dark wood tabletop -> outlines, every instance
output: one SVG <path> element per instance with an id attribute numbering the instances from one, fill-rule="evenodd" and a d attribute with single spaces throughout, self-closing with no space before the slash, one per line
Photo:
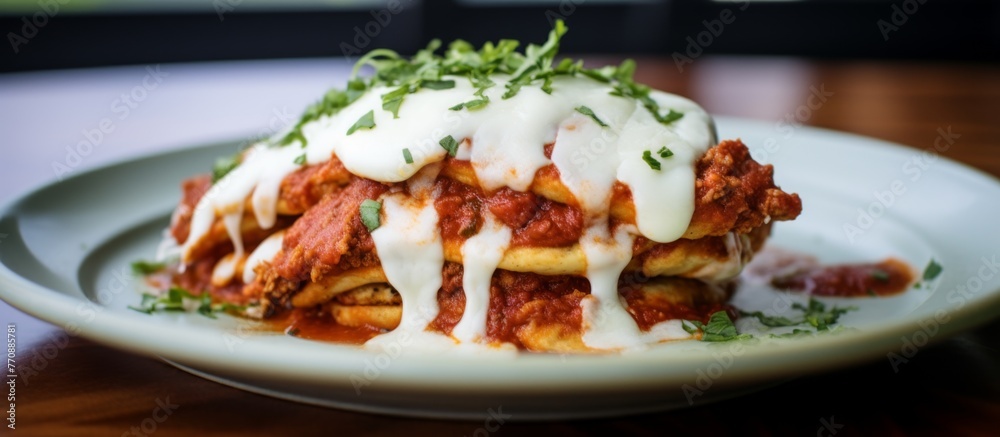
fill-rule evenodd
<path id="1" fill-rule="evenodd" d="M 17 431 L 2 428 L 9 435 L 69 436 L 86 435 L 180 435 L 387 435 L 479 436 L 488 435 L 821 435 L 1000 435 L 1000 322 L 994 322 L 922 349 L 896 373 L 887 358 L 850 368 L 803 377 L 744 397 L 688 409 L 609 419 L 543 423 L 505 423 L 491 433 L 481 423 L 397 418 L 314 407 L 256 395 L 200 379 L 154 358 L 136 356 L 74 336 L 0 302 L 0 323 L 16 325 L 18 340 Z M 776 123 L 787 118 L 805 124 L 866 135 L 922 149 L 931 146 L 941 128 L 962 135 L 944 156 L 1000 177 L 1000 66 L 950 63 L 852 61 L 814 61 L 797 59 L 704 57 L 679 69 L 670 58 L 639 59 L 638 80 L 667 91 L 689 96 L 713 113 L 754 118 Z M 158 402 L 178 405 L 163 422 L 148 421 Z M 807 111 L 800 109 L 814 92 L 827 92 L 826 101 Z M 594 57 L 594 63 L 616 61 Z"/>

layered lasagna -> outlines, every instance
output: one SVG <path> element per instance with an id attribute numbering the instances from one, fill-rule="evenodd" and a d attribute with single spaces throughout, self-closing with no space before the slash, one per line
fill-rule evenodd
<path id="1" fill-rule="evenodd" d="M 571 61 L 554 62 L 563 27 L 560 22 L 546 43 L 519 53 L 515 41 L 502 41 L 477 50 L 458 40 L 438 55 L 436 42 L 409 60 L 379 49 L 364 58 L 345 89 L 331 91 L 291 128 L 238 154 L 228 172 L 194 177 L 183 183 L 183 198 L 173 216 L 164 257 L 178 257 L 172 285 L 198 293 L 210 293 L 214 301 L 254 305 L 247 315 L 287 323 L 301 316 L 324 322 L 327 329 L 354 332 L 357 342 L 380 343 L 406 338 L 421 345 L 494 347 L 551 352 L 615 351 L 697 336 L 682 328 L 682 320 L 706 320 L 709 314 L 726 309 L 734 279 L 769 236 L 773 222 L 793 219 L 801 212 L 800 198 L 775 186 L 771 166 L 756 163 L 740 139 L 717 141 L 712 119 L 698 106 L 685 98 L 653 90 L 632 81 L 633 63 L 591 70 Z"/>

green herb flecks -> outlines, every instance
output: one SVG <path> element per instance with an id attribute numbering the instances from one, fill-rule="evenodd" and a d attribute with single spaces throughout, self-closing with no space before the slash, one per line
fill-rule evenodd
<path id="1" fill-rule="evenodd" d="M 362 222 L 370 232 L 376 230 L 380 225 L 380 210 L 382 205 L 380 202 L 370 199 L 365 199 L 360 206 L 360 217 Z"/>
<path id="2" fill-rule="evenodd" d="M 360 129 L 371 129 L 375 127 L 374 115 L 374 111 L 372 110 L 363 115 L 363 116 L 348 129 L 347 135 L 350 135 Z"/>
<path id="3" fill-rule="evenodd" d="M 673 156 L 674 154 L 670 149 L 665 146 L 658 150 L 657 153 L 661 158 L 668 158 Z"/>
<path id="4" fill-rule="evenodd" d="M 216 160 L 212 170 L 212 183 L 214 184 L 224 177 L 230 172 L 239 166 L 240 162 L 241 162 L 242 152 L 226 157 L 221 157 Z"/>
<path id="5" fill-rule="evenodd" d="M 596 123 L 602 127 L 607 127 L 608 125 L 599 118 L 597 116 L 592 109 L 586 106 L 580 106 L 575 109 L 576 111 L 593 119 Z"/>
<path id="6" fill-rule="evenodd" d="M 689 333 L 694 334 L 701 330 L 702 334 L 701 341 L 716 342 L 747 339 L 753 337 L 748 334 L 740 334 L 726 311 L 717 311 L 711 315 L 707 324 L 701 323 L 700 321 L 682 320 L 682 326 L 685 331 Z"/>
<path id="7" fill-rule="evenodd" d="M 456 78 L 466 78 L 476 90 L 468 100 L 456 103 L 450 109 L 472 111 L 486 107 L 491 101 L 485 91 L 497 85 L 491 78 L 495 75 L 509 76 L 500 98 L 507 99 L 515 97 L 524 87 L 537 85 L 543 92 L 553 93 L 555 78 L 561 76 L 581 76 L 608 84 L 612 95 L 635 99 L 660 123 L 669 124 L 683 117 L 683 113 L 662 109 L 652 96 L 650 88 L 634 82 L 635 62 L 627 59 L 620 65 L 591 69 L 583 68 L 583 61 L 566 59 L 556 62 L 561 40 L 568 30 L 563 20 L 557 20 L 543 45 L 527 45 L 523 53 L 518 51 L 520 43 L 511 39 L 485 43 L 478 49 L 464 40 L 453 40 L 443 51 L 441 40 L 433 40 L 424 48 L 408 59 L 391 50 L 383 49 L 372 50 L 360 58 L 355 65 L 346 87 L 329 91 L 320 101 L 310 106 L 293 128 L 272 143 L 277 147 L 297 142 L 305 148 L 307 141 L 301 130 L 304 125 L 322 117 L 333 116 L 373 89 L 390 90 L 382 95 L 382 109 L 391 113 L 396 119 L 408 95 L 425 90 L 448 90 L 456 87 Z M 356 128 L 375 126 L 359 123 Z"/>
<path id="8" fill-rule="evenodd" d="M 558 52 L 561 38 L 568 30 L 563 20 L 557 20 L 554 27 L 549 34 L 548 40 L 542 46 L 530 45 L 526 48 L 525 55 L 517 69 L 512 74 L 512 78 L 506 85 L 507 90 L 501 98 L 508 99 L 515 96 L 522 87 L 538 80 L 543 80 L 542 90 L 551 94 L 551 77 L 557 73 L 551 66 L 554 59 Z M 563 68 L 564 74 L 572 70 L 568 66 Z"/>
<path id="9" fill-rule="evenodd" d="M 449 135 L 438 142 L 447 152 L 449 156 L 454 157 L 456 156 L 459 144 L 453 137 Z"/>
<path id="10" fill-rule="evenodd" d="M 408 164 L 413 164 L 414 162 L 412 155 L 409 149 L 405 147 L 402 151 L 403 157 L 404 157 L 404 161 Z"/>
<path id="11" fill-rule="evenodd" d="M 943 267 L 932 258 L 925 268 L 923 272 L 922 279 L 925 281 L 930 281 L 936 279 L 940 274 L 943 271 Z"/>
<path id="12" fill-rule="evenodd" d="M 336 114 L 359 98 L 368 88 L 367 82 L 359 80 L 350 80 L 345 90 L 333 89 L 327 92 L 321 100 L 308 107 L 299 120 L 285 135 L 273 142 L 271 146 L 286 146 L 298 140 L 302 147 L 306 147 L 307 141 L 302 132 L 302 126 L 325 116 L 331 116 Z"/>
<path id="13" fill-rule="evenodd" d="M 162 262 L 152 262 L 143 260 L 139 260 L 131 263 L 131 268 L 134 274 L 139 275 L 149 275 L 158 272 L 162 270 L 166 267 L 166 263 Z"/>
<path id="14" fill-rule="evenodd" d="M 442 90 L 454 88 L 456 84 L 454 80 L 421 80 L 422 87 L 434 90 Z"/>
<path id="15" fill-rule="evenodd" d="M 480 109 L 486 106 L 490 102 L 489 97 L 483 95 L 483 98 L 471 100 L 466 102 L 464 102 L 449 108 L 449 109 L 454 111 L 458 111 L 462 109 L 473 110 Z"/>
<path id="16" fill-rule="evenodd" d="M 409 86 L 398 87 L 397 89 L 386 94 L 382 95 L 382 107 L 383 109 L 392 113 L 394 118 L 398 118 L 398 112 L 401 105 L 406 94 L 410 92 Z"/>
<path id="17" fill-rule="evenodd" d="M 797 310 L 802 311 L 802 315 L 795 318 L 791 318 L 780 316 L 769 316 L 760 311 L 750 312 L 745 312 L 741 311 L 741 316 L 754 317 L 763 325 L 770 328 L 779 327 L 785 327 L 806 325 L 811 326 L 818 331 L 825 331 L 830 329 L 838 320 L 841 315 L 853 310 L 857 310 L 857 307 L 850 307 L 842 308 L 835 306 L 827 311 L 826 305 L 816 299 L 810 298 L 806 305 L 797 302 L 792 304 L 792 308 Z"/>
<path id="18" fill-rule="evenodd" d="M 774 338 L 792 338 L 797 337 L 810 336 L 815 335 L 815 332 L 810 330 L 804 329 L 799 329 L 795 328 L 791 332 L 780 334 L 770 334 L 769 337 Z"/>
<path id="19" fill-rule="evenodd" d="M 797 328 L 787 334 L 771 334 L 770 337 L 781 338 L 813 334 L 820 331 L 831 331 L 842 328 L 835 325 L 840 316 L 849 311 L 858 309 L 854 307 L 840 308 L 835 306 L 827 311 L 826 305 L 817 300 L 810 298 L 807 304 L 793 303 L 792 308 L 802 312 L 801 317 L 788 317 L 767 315 L 760 311 L 748 312 L 740 311 L 740 315 L 746 317 L 754 317 L 763 325 L 769 328 L 802 326 L 815 328 L 815 331 Z M 707 324 L 694 320 L 682 320 L 682 329 L 691 334 L 703 333 L 700 340 L 714 342 L 753 338 L 752 334 L 740 334 L 726 311 L 719 311 L 712 314 Z"/>
<path id="20" fill-rule="evenodd" d="M 185 303 L 190 301 L 196 304 L 195 311 L 206 317 L 215 319 L 217 313 L 243 313 L 249 306 L 226 303 L 213 303 L 210 294 L 206 292 L 199 295 L 195 295 L 189 291 L 179 287 L 172 287 L 160 296 L 148 293 L 144 293 L 138 307 L 129 306 L 128 308 L 146 314 L 152 314 L 156 312 L 185 312 L 189 306 Z"/>
<path id="21" fill-rule="evenodd" d="M 656 171 L 661 171 L 661 163 L 652 156 L 652 152 L 649 150 L 643 151 L 642 159 L 648 164 L 650 168 Z"/>
<path id="22" fill-rule="evenodd" d="M 931 259 L 928 264 L 923 271 L 921 279 L 923 281 L 918 281 L 912 286 L 918 289 L 922 288 L 923 284 L 921 283 L 935 280 L 943 271 L 943 267 L 933 259 Z"/>
<path id="23" fill-rule="evenodd" d="M 880 269 L 875 269 L 871 271 L 870 276 L 874 279 L 880 282 L 886 282 L 890 280 L 890 276 L 888 272 Z"/>
<path id="24" fill-rule="evenodd" d="M 304 153 L 300 155 L 299 155 L 295 158 L 293 162 L 298 165 L 305 165 L 307 162 L 307 157 L 305 153 Z"/>

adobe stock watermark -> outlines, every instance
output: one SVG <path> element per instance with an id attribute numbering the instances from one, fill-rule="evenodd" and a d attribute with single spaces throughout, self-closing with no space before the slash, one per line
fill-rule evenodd
<path id="1" fill-rule="evenodd" d="M 410 329 L 416 328 L 421 330 L 432 322 L 434 317 L 430 316 L 437 311 L 432 311 L 428 308 L 421 306 L 418 310 L 418 317 L 408 325 L 409 329 L 401 325 L 394 330 L 389 342 L 380 344 L 381 351 L 372 358 L 366 358 L 361 374 L 351 374 L 349 379 L 358 396 L 362 396 L 362 388 L 370 385 L 381 376 L 382 372 L 389 368 L 392 364 L 406 349 L 414 344 Z M 397 329 L 399 333 L 395 334 Z"/>
<path id="2" fill-rule="evenodd" d="M 952 131 L 951 125 L 944 128 L 939 127 L 935 138 L 931 146 L 905 160 L 901 166 L 900 171 L 907 177 L 894 179 L 887 186 L 872 192 L 872 201 L 865 207 L 856 208 L 857 213 L 854 222 L 846 222 L 842 224 L 842 229 L 846 238 L 851 244 L 855 244 L 891 208 L 908 192 L 907 184 L 917 182 L 932 166 L 939 158 L 939 154 L 947 152 L 962 135 Z"/>
<path id="3" fill-rule="evenodd" d="M 59 330 L 52 333 L 41 347 L 35 348 L 30 360 L 26 361 L 18 366 L 20 381 L 24 386 L 28 386 L 33 377 L 37 376 L 46 369 L 50 362 L 58 357 L 59 353 L 67 347 L 69 343 L 70 336 L 68 332 L 63 330 Z"/>
<path id="4" fill-rule="evenodd" d="M 825 83 L 821 83 L 819 86 L 811 85 L 805 102 L 786 114 L 774 124 L 774 130 L 782 136 L 781 140 L 786 141 L 792 138 L 797 130 L 812 118 L 814 114 L 822 108 L 835 93 L 827 89 Z M 768 137 L 761 144 L 751 149 L 750 153 L 753 159 L 759 162 L 767 162 L 768 158 L 779 153 L 783 145 L 778 138 Z"/>
<path id="5" fill-rule="evenodd" d="M 213 0 L 212 3 L 213 8 L 215 11 L 220 22 L 224 22 L 225 18 L 225 14 L 230 12 L 235 11 L 236 7 L 240 6 L 244 0 Z"/>
<path id="6" fill-rule="evenodd" d="M 880 19 L 875 23 L 885 42 L 889 41 L 891 32 L 899 31 L 902 26 L 906 24 L 912 15 L 916 14 L 919 10 L 921 5 L 925 4 L 928 0 L 905 0 L 898 4 L 894 4 L 890 6 L 891 12 L 888 19 Z"/>
<path id="7" fill-rule="evenodd" d="M 684 39 L 687 43 L 684 53 L 676 51 L 671 55 L 679 72 L 683 73 L 685 65 L 694 63 L 694 60 L 701 56 L 706 48 L 713 44 L 717 38 L 721 37 L 726 27 L 736 21 L 736 13 L 731 9 L 727 8 L 722 10 L 717 18 L 701 21 L 704 29 L 698 33 L 693 37 L 689 35 Z M 744 12 L 750 5 L 750 0 L 741 0 L 738 10 Z"/>
<path id="8" fill-rule="evenodd" d="M 145 66 L 146 74 L 138 85 L 133 86 L 128 92 L 122 94 L 111 102 L 110 110 L 113 114 L 117 114 L 117 118 L 107 117 L 101 118 L 93 128 L 81 130 L 83 140 L 79 141 L 75 146 L 69 145 L 65 147 L 66 153 L 62 161 L 51 161 L 51 168 L 56 177 L 61 180 L 68 174 L 72 173 L 77 167 L 101 145 L 107 136 L 116 130 L 116 122 L 125 121 L 139 105 L 148 98 L 150 92 L 158 88 L 164 80 L 170 73 L 161 71 L 159 64 L 152 66 Z"/>
<path id="9" fill-rule="evenodd" d="M 7 38 L 15 54 L 19 53 L 21 49 L 20 47 L 29 43 L 31 39 L 35 38 L 42 29 L 47 26 L 50 22 L 60 11 L 60 5 L 68 4 L 70 0 L 39 0 L 37 3 L 39 10 L 29 17 L 25 16 L 21 16 L 21 27 L 18 33 L 11 31 L 7 33 Z"/>
<path id="10" fill-rule="evenodd" d="M 120 436 L 124 437 L 130 436 L 137 437 L 145 437 L 155 433 L 160 425 L 167 421 L 180 407 L 180 405 L 172 403 L 169 396 L 164 399 L 158 398 L 155 401 L 155 405 L 152 410 L 149 417 L 145 418 L 137 425 L 132 426 Z"/>
<path id="11" fill-rule="evenodd" d="M 837 435 L 844 426 L 845 425 L 835 422 L 835 416 L 831 415 L 828 419 L 824 417 L 819 419 L 819 426 L 816 431 L 816 437 L 833 436 Z"/>
<path id="12" fill-rule="evenodd" d="M 383 9 L 369 11 L 372 19 L 361 26 L 354 26 L 354 38 L 350 41 L 345 41 L 340 43 L 339 47 L 345 59 L 351 62 L 353 56 L 359 55 L 371 44 L 372 40 L 381 34 L 390 24 L 394 16 L 403 12 L 406 7 L 401 0 L 389 0 Z M 413 0 L 405 0 L 406 3 L 412 3 Z"/>
<path id="13" fill-rule="evenodd" d="M 697 398 L 701 396 L 713 386 L 715 382 L 723 376 L 726 370 L 730 369 L 734 364 L 737 358 L 743 355 L 746 351 L 746 345 L 741 341 L 734 341 L 725 344 L 728 346 L 722 353 L 717 351 L 712 353 L 713 361 L 703 368 L 696 369 L 696 376 L 694 385 L 685 383 L 681 388 L 689 406 L 693 406 Z"/>
<path id="14" fill-rule="evenodd" d="M 237 327 L 231 332 L 228 331 L 223 333 L 221 338 L 226 348 L 229 353 L 234 353 L 237 347 L 245 343 L 247 339 L 251 337 L 254 333 L 259 332 L 259 323 L 243 317 L 239 317 Z"/>
<path id="15" fill-rule="evenodd" d="M 696 369 L 694 385 L 688 384 L 682 385 L 681 389 L 689 405 L 693 406 L 697 399 L 707 391 L 734 365 L 736 360 L 746 352 L 746 347 L 759 340 L 752 339 L 748 340 L 739 340 L 723 343 L 712 344 L 708 347 L 720 348 L 724 345 L 728 346 L 725 350 L 712 352 L 713 361 L 702 368 Z M 793 309 L 793 305 L 799 302 L 786 293 L 779 293 L 770 303 L 771 314 L 782 315 Z"/>
<path id="16" fill-rule="evenodd" d="M 283 107 L 279 110 L 277 107 L 271 109 L 271 114 L 266 125 L 259 130 L 245 141 L 241 146 L 245 146 L 263 141 L 271 137 L 277 133 L 283 131 L 297 121 L 299 117 L 289 111 L 287 107 Z"/>
<path id="17" fill-rule="evenodd" d="M 61 331 L 53 332 L 41 347 L 36 348 L 36 353 L 20 367 L 19 377 L 22 383 L 26 386 L 30 385 L 31 378 L 39 375 L 45 370 L 52 360 L 56 359 L 61 351 L 65 349 L 69 343 L 70 338 L 78 335 L 80 331 L 80 324 L 74 321 L 67 321 Z M 74 310 L 78 320 L 85 324 L 93 322 L 99 313 L 106 311 L 105 305 L 111 302 L 124 291 L 130 288 L 134 281 L 134 277 L 130 273 L 130 266 L 123 266 L 115 270 L 103 286 L 99 287 L 95 296 L 100 304 L 87 300 L 79 303 Z"/>
<path id="18" fill-rule="evenodd" d="M 933 315 L 919 322 L 920 330 L 900 337 L 900 352 L 889 352 L 886 356 L 895 374 L 900 372 L 901 366 L 908 363 L 917 355 L 921 348 L 925 347 L 939 333 L 942 326 L 950 321 L 951 317 L 944 308 L 936 310 Z M 975 274 L 967 277 L 965 281 L 948 290 L 945 296 L 947 302 L 955 305 L 954 310 L 962 309 L 971 299 L 985 288 L 985 284 L 994 279 L 1000 271 L 1000 262 L 996 253 L 989 258 L 982 256 Z"/>
<path id="19" fill-rule="evenodd" d="M 502 405 L 495 409 L 491 407 L 487 409 L 487 415 L 482 426 L 478 428 L 473 432 L 472 437 L 486 437 L 498 431 L 505 422 L 510 419 L 512 415 L 502 413 Z"/>

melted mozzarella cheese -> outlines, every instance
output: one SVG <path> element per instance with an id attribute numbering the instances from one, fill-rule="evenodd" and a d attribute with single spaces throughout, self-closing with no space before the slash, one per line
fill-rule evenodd
<path id="1" fill-rule="evenodd" d="M 461 341 L 474 341 L 484 337 L 490 298 L 492 276 L 510 243 L 512 230 L 498 221 L 486 210 L 484 223 L 479 233 L 466 240 L 461 249 L 463 269 L 463 288 L 466 302 L 462 318 L 452 331 L 452 336 Z"/>
<path id="2" fill-rule="evenodd" d="M 399 294 L 403 302 L 400 325 L 389 335 L 383 335 L 375 338 L 372 346 L 414 341 L 426 347 L 454 344 L 449 338 L 426 331 L 427 326 L 439 313 L 437 294 L 442 284 L 442 269 L 444 265 L 444 254 L 438 224 L 438 216 L 432 201 L 414 199 L 398 192 L 385 195 L 381 198 L 383 219 L 380 227 L 371 232 L 386 278 Z"/>
<path id="3" fill-rule="evenodd" d="M 263 262 L 272 260 L 282 248 L 285 232 L 284 229 L 269 236 L 257 246 L 247 259 L 243 268 L 242 279 L 245 284 L 252 283 L 256 276 L 255 268 Z"/>
<path id="4" fill-rule="evenodd" d="M 371 232 L 386 277 L 405 302 L 400 328 L 421 330 L 437 316 L 438 310 L 437 293 L 442 283 L 441 271 L 444 265 L 444 252 L 438 227 L 438 216 L 432 202 L 415 201 L 401 193 L 394 193 L 383 196 L 381 201 L 384 218 L 380 227 Z"/>
<path id="5" fill-rule="evenodd" d="M 381 108 L 381 98 L 390 88 L 374 88 L 334 116 L 325 116 L 302 126 L 307 164 L 321 164 L 336 155 L 352 174 L 388 184 L 410 179 L 411 191 L 423 192 L 418 201 L 398 193 L 383 195 L 382 226 L 371 233 L 388 280 L 403 299 L 403 318 L 395 338 L 406 333 L 408 339 L 431 335 L 424 330 L 438 312 L 436 295 L 442 281 L 443 251 L 430 188 L 436 169 L 411 180 L 423 168 L 446 159 L 446 152 L 438 142 L 448 135 L 461 142 L 456 158 L 469 160 L 482 187 L 489 190 L 505 187 L 527 191 L 537 170 L 551 163 L 559 170 L 561 181 L 577 199 L 585 215 L 587 229 L 581 243 L 587 257 L 591 296 L 583 300 L 586 344 L 595 348 L 627 348 L 673 335 L 642 333 L 624 307 L 617 292 L 617 280 L 631 257 L 633 239 L 639 235 L 663 244 L 682 237 L 694 211 L 694 161 L 716 142 L 712 119 L 692 101 L 654 90 L 650 95 L 666 113 L 669 109 L 685 113 L 681 119 L 666 125 L 658 122 L 637 100 L 609 95 L 611 86 L 582 77 L 554 77 L 551 95 L 534 86 L 524 86 L 514 98 L 502 99 L 508 77 L 493 76 L 496 86 L 486 89 L 490 102 L 482 109 L 453 111 L 448 108 L 471 99 L 475 90 L 466 78 L 454 77 L 456 87 L 444 90 L 423 89 L 406 96 L 397 117 Z M 293 162 L 303 151 L 301 143 L 296 142 L 284 147 L 255 146 L 244 157 L 242 164 L 213 186 L 195 209 L 189 237 L 181 249 L 183 263 L 191 261 L 192 249 L 221 216 L 239 258 L 242 254 L 240 228 L 248 195 L 257 225 L 266 230 L 275 224 L 277 198 L 281 180 L 300 166 Z M 510 240 L 510 231 L 487 217 L 487 226 L 463 245 L 464 287 L 467 297 L 465 314 L 454 330 L 455 338 L 469 342 L 484 336 L 490 278 Z M 616 181 L 629 186 L 636 211 L 636 226 L 619 226 L 611 236 L 607 227 L 611 194 Z M 375 127 L 346 134 L 353 124 L 371 110 L 374 114 Z M 642 157 L 646 150 L 660 163 L 660 170 L 653 169 Z M 604 126 L 577 110 L 583 105 L 591 109 Z M 551 160 L 544 155 L 544 144 L 554 143 Z M 657 153 L 665 146 L 674 155 L 663 158 Z M 253 263 L 275 255 L 269 251 L 255 257 Z M 406 163 L 402 150 L 408 149 L 413 163 Z"/>
<path id="6" fill-rule="evenodd" d="M 641 331 L 630 314 L 626 310 L 618 291 L 618 281 L 622 272 L 631 259 L 634 236 L 628 226 L 619 226 L 613 236 L 608 234 L 606 224 L 600 223 L 586 230 L 580 244 L 587 257 L 587 277 L 591 286 L 591 294 L 581 301 L 584 333 L 583 342 L 592 348 L 607 349 L 634 348 L 642 345 Z"/>
<path id="7" fill-rule="evenodd" d="M 232 252 L 222 257 L 216 264 L 213 269 L 211 277 L 211 285 L 220 287 L 224 286 L 230 282 L 236 274 L 242 259 L 236 258 Z"/>

